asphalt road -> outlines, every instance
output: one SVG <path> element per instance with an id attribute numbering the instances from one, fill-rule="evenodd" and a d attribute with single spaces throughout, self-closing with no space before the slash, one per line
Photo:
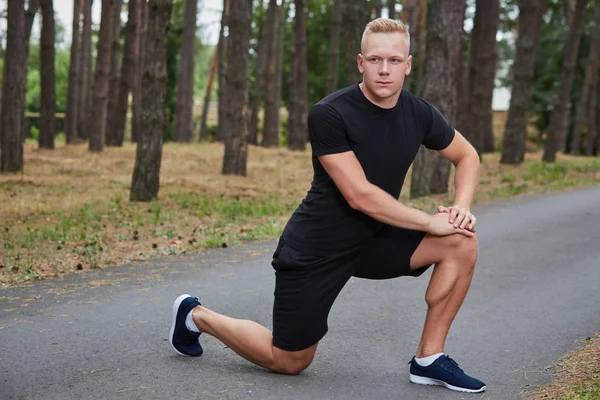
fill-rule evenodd
<path id="1" fill-rule="evenodd" d="M 514 399 L 524 388 L 550 381 L 549 367 L 557 358 L 576 347 L 579 341 L 600 330 L 600 187 L 549 195 L 526 197 L 477 207 L 480 257 L 472 287 L 451 331 L 445 350 L 466 370 L 486 382 L 489 390 L 481 394 L 468 394 L 408 383 L 407 365 L 417 346 L 425 310 L 424 292 L 430 275 L 386 281 L 351 280 L 332 309 L 329 334 L 321 341 L 314 364 L 297 377 L 272 374 L 241 359 L 213 338 L 203 335 L 204 355 L 198 358 L 177 357 L 167 341 L 170 326 L 172 301 L 181 293 L 200 295 L 204 305 L 231 316 L 248 318 L 270 326 L 274 280 L 269 261 L 276 242 L 257 243 L 82 274 L 21 287 L 0 290 L 0 399 L 367 399 Z"/>

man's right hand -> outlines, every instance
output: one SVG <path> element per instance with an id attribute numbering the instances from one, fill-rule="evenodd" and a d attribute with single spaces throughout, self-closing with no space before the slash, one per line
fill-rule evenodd
<path id="1" fill-rule="evenodd" d="M 474 232 L 464 229 L 458 228 L 449 222 L 447 213 L 437 213 L 437 214 L 430 216 L 430 220 L 427 232 L 433 235 L 438 236 L 445 236 L 458 233 L 464 235 L 468 237 L 472 237 L 475 235 Z"/>

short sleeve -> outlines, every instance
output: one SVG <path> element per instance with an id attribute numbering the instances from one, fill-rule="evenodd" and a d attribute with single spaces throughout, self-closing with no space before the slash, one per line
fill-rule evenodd
<path id="1" fill-rule="evenodd" d="M 316 104 L 310 111 L 308 117 L 308 127 L 313 156 L 319 156 L 344 152 L 352 150 L 347 138 L 345 124 L 338 112 L 331 106 L 324 104 Z"/>
<path id="2" fill-rule="evenodd" d="M 444 117 L 439 110 L 429 103 L 430 102 L 423 101 L 426 108 L 425 118 L 430 120 L 423 124 L 425 131 L 422 144 L 423 143 L 428 149 L 440 151 L 448 147 L 454 138 L 455 134 L 455 130 L 451 125 Z"/>

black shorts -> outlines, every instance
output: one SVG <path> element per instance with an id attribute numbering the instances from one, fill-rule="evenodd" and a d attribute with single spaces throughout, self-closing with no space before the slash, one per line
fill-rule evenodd
<path id="1" fill-rule="evenodd" d="M 327 319 L 332 305 L 346 283 L 352 276 L 369 279 L 388 279 L 403 276 L 419 276 L 431 265 L 426 265 L 414 271 L 410 270 L 410 259 L 426 234 L 425 232 L 386 226 L 373 238 L 360 247 L 340 253 L 324 256 L 307 255 L 292 247 L 281 238 L 274 254 L 272 264 L 276 274 L 276 283 L 274 295 L 273 318 L 273 345 L 286 351 L 298 351 L 308 348 L 322 339 L 328 330 Z"/>

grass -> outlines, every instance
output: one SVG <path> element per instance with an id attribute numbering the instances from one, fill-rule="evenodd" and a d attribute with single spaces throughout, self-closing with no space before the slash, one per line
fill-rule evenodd
<path id="1" fill-rule="evenodd" d="M 36 149 L 36 144 L 28 143 L 25 147 L 25 171 L 21 174 L 0 176 L 0 201 L 4 205 L 0 211 L 0 285 L 5 286 L 54 277 L 84 270 L 108 267 L 158 256 L 172 255 L 213 247 L 222 247 L 245 241 L 273 238 L 281 233 L 287 219 L 304 196 L 312 178 L 310 151 L 293 152 L 283 149 L 249 148 L 248 177 L 224 176 L 220 174 L 223 146 L 217 143 L 183 145 L 170 143 L 164 146 L 159 199 L 149 203 L 134 203 L 129 201 L 129 188 L 135 155 L 135 146 L 129 143 L 122 148 L 108 148 L 101 154 L 89 153 L 85 145 L 67 147 L 61 142 L 54 151 Z M 539 154 L 531 152 L 521 166 L 499 165 L 499 154 L 485 155 L 476 202 L 481 203 L 495 199 L 530 193 L 540 193 L 600 183 L 600 159 L 563 156 L 554 164 L 541 163 Z M 454 193 L 415 200 L 408 199 L 409 178 L 401 195 L 402 202 L 421 209 L 432 210 L 439 204 L 448 204 Z"/>
<path id="2" fill-rule="evenodd" d="M 596 400 L 600 399 L 600 333 L 593 338 L 586 338 L 578 349 L 562 357 L 556 363 L 553 367 L 555 378 L 550 384 L 536 388 L 531 392 L 524 393 L 524 396 L 532 400 Z"/>

